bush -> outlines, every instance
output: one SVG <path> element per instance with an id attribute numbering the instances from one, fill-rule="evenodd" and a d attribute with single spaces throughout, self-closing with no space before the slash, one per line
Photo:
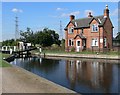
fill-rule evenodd
<path id="1" fill-rule="evenodd" d="M 57 44 L 52 44 L 52 46 L 51 47 L 55 49 L 59 47 Z"/>
<path id="2" fill-rule="evenodd" d="M 73 46 L 71 49 L 71 52 L 74 52 L 75 50 L 75 48 Z"/>

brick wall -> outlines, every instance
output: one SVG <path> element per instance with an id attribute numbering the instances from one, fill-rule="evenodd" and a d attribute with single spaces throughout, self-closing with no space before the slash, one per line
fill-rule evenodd
<path id="1" fill-rule="evenodd" d="M 111 22 L 109 18 L 108 17 L 104 25 L 104 36 L 108 37 L 107 38 L 107 48 L 108 48 L 112 49 L 113 45 L 112 44 L 113 34 L 113 30 Z"/>
<path id="2" fill-rule="evenodd" d="M 103 52 L 104 46 L 104 37 L 108 38 L 107 39 L 107 46 L 106 48 L 112 49 L 112 38 L 113 34 L 112 31 L 113 31 L 111 22 L 109 18 L 108 18 L 105 23 L 104 25 L 104 29 L 103 27 L 99 27 L 98 32 L 92 32 L 92 24 L 98 24 L 98 23 L 95 19 L 91 22 L 90 27 L 91 28 L 87 28 L 83 29 L 83 34 L 86 38 L 86 49 L 91 50 L 97 50 L 95 51 L 102 50 Z M 68 50 L 69 50 L 73 47 L 76 49 L 76 40 L 80 39 L 80 40 L 82 44 L 82 39 L 81 41 L 80 37 L 77 37 L 75 40 L 74 37 L 78 34 L 80 34 L 81 30 L 82 29 L 76 29 L 75 28 L 74 33 L 70 34 L 68 34 L 68 30 L 65 30 L 65 49 Z M 92 41 L 92 38 L 97 38 L 98 40 L 98 47 L 94 46 L 96 47 L 92 47 L 91 45 Z M 69 46 L 68 45 L 68 39 L 73 39 L 74 41 L 74 46 Z M 68 26 L 68 28 L 70 27 L 74 27 L 74 26 L 71 22 Z M 101 42 L 100 40 L 101 38 Z"/>

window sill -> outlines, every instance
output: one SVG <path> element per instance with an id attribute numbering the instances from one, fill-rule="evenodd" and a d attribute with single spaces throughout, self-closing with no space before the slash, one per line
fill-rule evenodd
<path id="1" fill-rule="evenodd" d="M 67 33 L 70 34 L 75 34 L 73 33 Z"/>
<path id="2" fill-rule="evenodd" d="M 90 46 L 93 47 L 99 47 L 97 46 Z"/>
<path id="3" fill-rule="evenodd" d="M 98 31 L 91 31 L 91 33 L 98 33 Z"/>

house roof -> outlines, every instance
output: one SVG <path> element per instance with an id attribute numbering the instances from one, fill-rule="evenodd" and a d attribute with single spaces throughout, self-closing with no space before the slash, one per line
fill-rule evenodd
<path id="1" fill-rule="evenodd" d="M 67 29 L 67 26 L 68 26 L 70 22 L 76 27 L 74 28 L 85 28 L 90 27 L 90 25 L 91 21 L 95 19 L 99 24 L 99 26 L 103 26 L 105 21 L 106 21 L 106 17 L 105 19 L 104 15 L 100 15 L 102 16 L 89 17 L 80 19 L 76 19 L 69 22 L 68 25 L 64 28 Z"/>

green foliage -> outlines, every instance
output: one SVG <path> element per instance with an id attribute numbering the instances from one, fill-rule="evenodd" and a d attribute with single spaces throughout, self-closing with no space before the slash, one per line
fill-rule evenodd
<path id="1" fill-rule="evenodd" d="M 118 32 L 116 37 L 115 38 L 120 44 L 120 32 Z"/>
<path id="2" fill-rule="evenodd" d="M 15 46 L 16 45 L 16 41 L 13 39 L 9 39 L 11 40 L 6 40 L 2 42 L 2 46 Z M 17 39 L 17 41 L 18 41 L 18 40 Z"/>
<path id="3" fill-rule="evenodd" d="M 35 35 L 34 35 L 32 30 L 29 28 L 27 28 L 25 32 L 21 31 L 20 32 L 21 37 L 20 40 L 24 42 L 28 42 L 33 44 L 35 47 Z"/>
<path id="4" fill-rule="evenodd" d="M 50 47 L 56 48 L 60 47 L 56 44 L 52 44 L 52 46 Z"/>
<path id="5" fill-rule="evenodd" d="M 10 67 L 11 65 L 4 60 L 1 60 L 0 63 L 0 67 Z"/>
<path id="6" fill-rule="evenodd" d="M 57 32 L 56 34 L 56 31 L 48 29 L 49 28 L 45 28 L 41 31 L 38 31 L 34 33 L 30 28 L 27 28 L 26 31 L 20 31 L 21 38 L 18 40 L 21 41 L 31 43 L 35 46 L 37 44 L 38 44 L 43 47 L 48 47 L 52 45 L 52 44 L 56 44 L 56 45 L 60 46 L 61 42 L 59 39 L 59 36 Z M 7 40 L 2 42 L 3 45 L 12 46 L 16 45 L 17 41 L 16 43 L 14 39 L 10 39 L 12 40 Z"/>
<path id="7" fill-rule="evenodd" d="M 120 39 L 120 32 L 117 33 L 117 38 Z"/>
<path id="8" fill-rule="evenodd" d="M 62 39 L 61 41 L 61 45 L 62 49 L 65 49 L 65 39 Z"/>
<path id="9" fill-rule="evenodd" d="M 71 49 L 71 52 L 74 52 L 75 50 L 75 48 L 73 46 Z"/>
<path id="10" fill-rule="evenodd" d="M 37 31 L 37 32 L 33 34 L 34 38 L 34 41 L 32 41 L 36 44 L 40 44 L 40 46 L 45 47 L 51 46 L 53 44 L 61 45 L 59 44 L 61 43 L 59 39 L 59 35 L 53 30 L 47 29 L 49 28 L 45 28 L 41 31 Z"/>
<path id="11" fill-rule="evenodd" d="M 10 67 L 12 65 L 8 64 L 5 60 L 2 60 L 2 58 L 6 58 L 10 56 L 9 54 L 4 54 L 0 53 L 0 59 L 1 57 L 0 63 L 0 67 Z"/>

